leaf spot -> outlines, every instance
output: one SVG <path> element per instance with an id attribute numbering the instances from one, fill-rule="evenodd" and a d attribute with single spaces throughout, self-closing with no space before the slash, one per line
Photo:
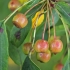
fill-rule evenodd
<path id="1" fill-rule="evenodd" d="M 20 30 L 16 32 L 15 35 L 16 39 L 20 39 L 21 31 Z"/>

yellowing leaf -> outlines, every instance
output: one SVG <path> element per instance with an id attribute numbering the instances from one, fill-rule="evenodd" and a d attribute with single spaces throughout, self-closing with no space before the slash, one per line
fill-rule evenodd
<path id="1" fill-rule="evenodd" d="M 43 22 L 44 18 L 44 14 L 41 14 L 45 11 L 41 10 L 43 11 L 39 11 L 37 12 L 32 20 L 32 28 L 35 28 L 35 25 L 37 27 Z M 36 25 L 37 18 L 38 20 L 37 24 Z M 37 17 L 40 16 L 39 18 Z"/>
<path id="2" fill-rule="evenodd" d="M 18 1 L 22 4 L 28 1 L 29 0 L 20 0 Z"/>

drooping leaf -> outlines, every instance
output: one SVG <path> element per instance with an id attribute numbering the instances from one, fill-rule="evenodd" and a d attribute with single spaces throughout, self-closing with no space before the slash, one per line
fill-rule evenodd
<path id="1" fill-rule="evenodd" d="M 25 60 L 24 64 L 23 65 L 22 70 L 40 70 L 28 56 Z"/>
<path id="2" fill-rule="evenodd" d="M 10 44 L 9 49 L 9 54 L 11 58 L 16 64 L 21 65 L 22 63 L 21 55 L 22 56 L 20 53 L 21 50 L 20 50 L 12 44 Z M 25 57 L 24 53 L 23 56 Z"/>
<path id="3" fill-rule="evenodd" d="M 0 70 L 8 70 L 8 55 L 9 57 L 8 50 L 8 39 L 6 29 L 5 23 L 4 25 L 1 21 L 0 23 Z"/>
<path id="4" fill-rule="evenodd" d="M 56 5 L 56 9 L 58 10 L 60 14 L 58 14 L 62 17 L 60 18 L 64 18 L 63 19 L 66 23 L 67 24 L 70 26 L 70 14 L 69 16 L 70 12 L 70 9 L 69 11 L 70 7 L 64 2 L 58 2 Z"/>
<path id="5" fill-rule="evenodd" d="M 56 5 L 57 10 L 56 11 L 57 11 L 57 13 L 60 15 L 60 18 L 62 22 L 63 23 L 64 29 L 65 29 L 66 37 L 67 37 L 67 43 L 69 43 L 69 35 L 68 35 L 68 31 L 67 30 L 68 30 L 68 24 L 70 28 L 70 17 L 69 14 L 68 14 L 70 11 L 68 11 L 70 9 L 70 7 L 66 4 L 64 2 L 62 2 L 61 3 L 60 2 Z M 66 9 L 63 8 L 65 7 Z M 63 6 L 65 6 L 63 7 Z M 62 4 L 61 4 L 62 3 Z M 68 11 L 68 12 L 67 11 Z"/>
<path id="6" fill-rule="evenodd" d="M 9 54 L 12 59 L 16 64 L 21 65 L 24 61 L 27 55 L 26 56 L 23 52 L 23 44 L 27 42 L 31 42 L 30 37 L 31 33 L 31 29 L 25 39 L 20 46 L 20 47 L 17 48 L 14 44 L 13 45 L 11 41 L 10 43 L 9 50 Z M 12 50 L 11 51 L 11 49 L 12 49 Z M 13 53 L 14 53 L 14 54 L 13 55 Z"/>

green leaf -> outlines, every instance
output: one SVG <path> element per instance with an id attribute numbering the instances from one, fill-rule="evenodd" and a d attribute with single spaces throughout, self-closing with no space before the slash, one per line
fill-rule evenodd
<path id="1" fill-rule="evenodd" d="M 67 28 L 70 27 L 70 14 L 69 16 L 70 12 L 69 8 L 70 10 L 70 8 L 66 3 L 62 2 L 58 2 L 58 4 L 56 6 L 57 11 L 56 9 L 57 12 L 60 16 L 60 18 L 64 26 L 64 27 L 66 34 L 67 42 L 69 45 L 69 35 L 67 31 Z M 68 67 L 69 63 L 67 63 L 63 69 L 64 70 L 70 70 L 68 69 L 69 65 Z M 70 56 L 70 52 L 68 48 L 68 53 L 69 55 L 68 56 L 70 59 L 69 54 Z"/>
<path id="2" fill-rule="evenodd" d="M 63 70 L 69 70 L 70 68 L 67 67 L 69 66 L 70 67 L 69 61 L 67 60 L 63 68 Z"/>
<path id="3" fill-rule="evenodd" d="M 6 29 L 5 23 L 4 25 L 1 21 L 0 23 L 0 30 L 2 29 L 2 31 L 0 31 L 0 65 L 0 70 L 8 70 L 8 55 L 9 57 L 8 50 L 8 39 Z"/>
<path id="4" fill-rule="evenodd" d="M 67 3 L 63 2 L 57 2 L 56 7 L 58 6 L 61 10 L 62 11 L 63 11 L 67 14 L 69 15 L 70 11 L 70 9 L 69 11 L 70 7 Z"/>
<path id="5" fill-rule="evenodd" d="M 31 7 L 38 3 L 40 0 L 32 0 L 32 1 L 29 6 L 30 7 Z"/>
<path id="6" fill-rule="evenodd" d="M 24 28 L 20 30 L 20 29 L 14 26 L 13 26 L 11 31 L 10 32 L 10 40 L 12 41 L 12 45 L 13 44 L 17 47 L 19 47 L 24 41 L 27 36 L 29 31 L 31 27 L 31 18 L 30 18 L 27 26 Z M 18 34 L 19 34 L 19 35 L 18 36 Z M 18 39 L 18 37 L 19 37 L 19 38 Z"/>
<path id="7" fill-rule="evenodd" d="M 60 18 L 63 24 L 65 31 L 67 39 L 67 43 L 69 43 L 69 36 L 67 31 L 68 27 L 67 24 L 68 24 L 70 28 L 70 16 L 69 16 L 67 11 L 70 9 L 70 7 L 65 3 L 63 2 L 59 3 L 61 2 L 58 3 L 56 8 L 58 9 L 56 10 L 57 12 L 60 16 Z M 66 9 L 64 9 L 65 6 Z M 61 3 L 62 3 L 62 4 L 61 5 Z M 63 6 L 64 6 L 64 7 L 63 8 Z M 70 12 L 70 11 L 69 10 L 69 12 Z"/>
<path id="8" fill-rule="evenodd" d="M 24 64 L 23 65 L 22 70 L 40 70 L 28 56 L 25 60 Z"/>
<path id="9" fill-rule="evenodd" d="M 30 37 L 31 33 L 31 29 L 23 42 L 20 46 L 20 47 L 17 48 L 14 44 L 13 45 L 11 41 L 10 43 L 9 50 L 9 54 L 12 59 L 16 64 L 21 65 L 24 61 L 27 55 L 26 56 L 23 52 L 23 44 L 27 42 L 31 42 Z M 11 49 L 12 49 L 12 50 L 11 51 Z M 14 53 L 14 54 L 13 55 L 13 53 Z"/>
<path id="10" fill-rule="evenodd" d="M 60 36 L 64 34 L 65 34 L 64 26 L 62 25 L 57 26 L 55 27 L 56 31 L 56 36 Z M 51 35 L 55 34 L 54 33 L 54 28 L 52 28 L 51 31 Z"/>
<path id="11" fill-rule="evenodd" d="M 56 5 L 56 9 L 58 10 L 60 14 L 58 14 L 62 17 L 60 18 L 63 18 L 64 22 L 65 20 L 67 25 L 68 24 L 70 27 L 70 18 L 69 13 L 70 15 L 70 9 L 69 11 L 70 7 L 64 2 L 58 2 Z"/>
<path id="12" fill-rule="evenodd" d="M 58 24 L 57 23 L 59 19 L 59 16 L 55 10 L 56 9 L 52 9 L 52 13 L 54 18 L 54 24 Z M 52 14 L 50 17 L 50 26 L 54 25 L 53 24 L 52 19 Z"/>
<path id="13" fill-rule="evenodd" d="M 9 50 L 9 54 L 11 58 L 16 64 L 21 65 L 22 61 L 21 63 L 22 60 L 19 58 L 21 58 L 19 49 L 10 43 Z M 14 54 L 13 55 L 13 53 L 14 53 Z"/>
<path id="14" fill-rule="evenodd" d="M 28 10 L 30 10 L 28 9 L 32 7 L 39 2 L 41 0 L 32 0 L 31 2 L 23 7 L 21 11 L 24 13 Z M 36 10 L 38 7 L 35 9 Z"/>

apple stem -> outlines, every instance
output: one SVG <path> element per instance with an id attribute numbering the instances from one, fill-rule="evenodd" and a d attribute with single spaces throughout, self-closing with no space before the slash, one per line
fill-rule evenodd
<path id="1" fill-rule="evenodd" d="M 37 26 L 39 16 L 38 15 L 36 22 L 34 31 L 33 36 L 32 47 L 33 48 L 35 40 L 36 32 L 36 24 Z M 32 49 L 29 54 L 30 59 L 31 57 L 31 53 Z"/>
<path id="2" fill-rule="evenodd" d="M 31 60 L 31 52 L 30 50 L 29 57 Z"/>
<path id="3" fill-rule="evenodd" d="M 49 9 L 48 4 L 49 6 L 49 0 L 47 0 L 47 22 L 48 24 L 49 36 L 50 39 L 50 25 L 49 14 Z"/>
<path id="4" fill-rule="evenodd" d="M 35 26 L 33 36 L 32 48 L 34 45 L 34 44 L 36 33 L 36 26 L 38 22 L 39 16 L 40 15 L 38 15 Z"/>
<path id="5" fill-rule="evenodd" d="M 49 3 L 49 8 L 52 18 L 52 22 L 54 30 L 54 39 L 56 35 L 55 25 L 54 18 L 51 7 L 50 8 L 50 4 Z"/>
<path id="6" fill-rule="evenodd" d="M 43 41 L 44 39 L 46 29 L 47 17 L 44 25 L 44 27 L 42 37 Z M 43 9 L 46 4 L 46 2 L 45 2 L 41 10 Z M 47 11 L 45 11 L 41 14 L 47 13 Z"/>
<path id="7" fill-rule="evenodd" d="M 44 40 L 45 33 L 46 29 L 46 25 L 47 21 L 46 19 L 44 26 L 43 34 L 42 35 L 42 39 Z"/>
<path id="8" fill-rule="evenodd" d="M 41 9 L 41 10 L 44 9 L 45 9 L 46 2 L 45 2 Z"/>
<path id="9" fill-rule="evenodd" d="M 33 8 L 46 1 L 44 0 L 42 1 L 41 1 L 33 6 L 28 10 L 25 12 L 25 15 L 29 13 Z"/>

